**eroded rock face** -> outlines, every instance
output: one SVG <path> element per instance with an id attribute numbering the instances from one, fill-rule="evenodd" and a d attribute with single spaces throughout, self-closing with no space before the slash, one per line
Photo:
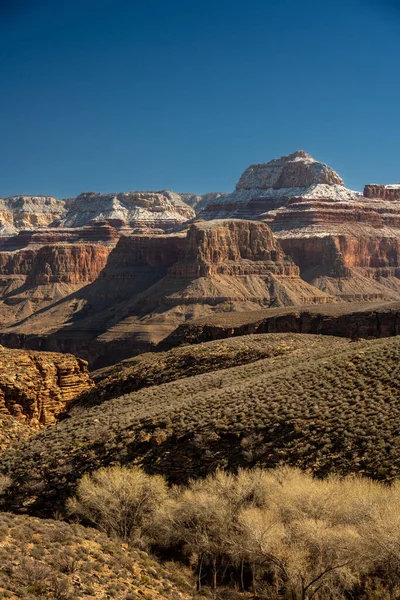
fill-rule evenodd
<path id="1" fill-rule="evenodd" d="M 63 227 L 81 227 L 97 221 L 106 221 L 118 229 L 126 227 L 132 228 L 157 228 L 165 230 L 179 224 L 195 216 L 194 210 L 184 203 L 179 195 L 169 191 L 159 192 L 130 192 L 114 194 L 84 193 L 73 200 L 65 217 L 59 220 L 56 224 Z"/>
<path id="2" fill-rule="evenodd" d="M 267 225 L 248 221 L 233 221 L 224 221 L 200 222 L 192 224 L 188 232 L 184 254 L 171 269 L 171 274 L 187 277 L 206 277 L 218 274 L 241 275 L 272 273 L 289 276 L 299 276 L 299 270 L 292 260 L 286 256 Z"/>
<path id="3" fill-rule="evenodd" d="M 92 226 L 78 229 L 63 229 L 43 228 L 37 231 L 23 230 L 16 236 L 9 238 L 3 238 L 0 248 L 0 323 L 3 325 L 25 319 L 34 313 L 72 293 L 96 279 L 107 264 L 108 256 L 120 237 L 116 230 L 107 223 L 99 223 Z"/>
<path id="4" fill-rule="evenodd" d="M 86 362 L 69 354 L 63 354 L 17 350 L 9 350 L 0 345 L 0 415 L 10 415 L 22 423 L 38 428 L 55 422 L 55 416 L 64 410 L 68 402 L 80 393 L 88 389 L 92 385 Z"/>
<path id="5" fill-rule="evenodd" d="M 213 192 L 200 195 L 199 194 L 181 193 L 179 194 L 182 200 L 187 204 L 194 209 L 197 214 L 202 210 L 209 204 L 214 202 L 220 198 L 225 196 L 228 194 L 225 192 Z"/>
<path id="6" fill-rule="evenodd" d="M 367 184 L 364 188 L 364 197 L 369 198 L 379 198 L 385 200 L 393 200 L 400 201 L 400 184 L 394 185 L 385 185 L 387 186 L 376 184 Z"/>
<path id="7" fill-rule="evenodd" d="M 315 160 L 308 154 L 300 150 L 290 155 L 282 157 L 263 164 L 255 164 L 246 169 L 240 178 L 235 190 L 271 189 L 280 189 L 305 187 L 322 184 L 344 186 L 343 180 L 328 166 Z"/>
<path id="8" fill-rule="evenodd" d="M 216 312 L 249 311 L 264 307 L 311 303 L 324 303 L 332 301 L 332 296 L 308 284 L 300 278 L 298 266 L 287 256 L 266 223 L 243 220 L 223 221 L 197 222 L 191 225 L 187 232 L 149 236 L 143 235 L 122 236 L 108 257 L 106 265 L 95 281 L 30 315 L 19 323 L 13 324 L 0 330 L 0 339 L 7 346 L 38 348 L 49 350 L 70 351 L 90 361 L 92 367 L 100 367 L 152 349 L 180 323 Z"/>
<path id="9" fill-rule="evenodd" d="M 241 176 L 234 192 L 209 205 L 199 214 L 199 218 L 208 219 L 238 217 L 266 221 L 285 251 L 301 269 L 301 276 L 308 282 L 325 292 L 336 296 L 338 300 L 391 300 L 400 298 L 400 243 L 400 186 L 367 186 L 363 195 L 345 188 L 342 179 L 328 166 L 315 160 L 304 152 L 300 151 L 262 165 L 252 165 Z"/>
<path id="10" fill-rule="evenodd" d="M 54 222 L 55 220 L 64 216 L 66 212 L 64 201 L 48 196 L 15 196 L 7 198 L 0 198 L 0 236 L 16 235 L 20 229 L 31 228 L 45 227 Z"/>

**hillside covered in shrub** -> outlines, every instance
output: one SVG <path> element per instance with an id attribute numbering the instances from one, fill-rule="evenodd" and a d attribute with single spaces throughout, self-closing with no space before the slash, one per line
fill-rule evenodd
<path id="1" fill-rule="evenodd" d="M 39 519 L 0 512 L 0 598 L 28 600 L 40 599 L 59 600 L 104 600 L 112 598 L 119 600 L 189 600 L 190 585 L 185 580 L 181 569 L 180 584 L 183 590 L 176 585 L 173 572 L 162 566 L 144 552 L 136 550 L 116 539 L 112 540 L 100 531 L 75 524 L 70 524 L 60 521 Z"/>
<path id="2" fill-rule="evenodd" d="M 0 470 L 13 479 L 3 498 L 3 506 L 10 509 L 48 515 L 56 509 L 63 509 L 66 498 L 74 491 L 77 481 L 83 474 L 104 466 L 116 464 L 140 464 L 149 472 L 163 474 L 172 482 L 185 482 L 191 477 L 200 477 L 220 467 L 230 470 L 257 465 L 268 467 L 287 464 L 310 470 L 319 475 L 356 473 L 389 482 L 398 476 L 400 464 L 400 337 L 350 343 L 330 337 L 301 336 L 304 343 L 297 349 L 244 364 L 177 380 L 122 395 L 95 407 L 74 409 L 70 418 L 18 445 L 0 457 Z M 281 334 L 281 345 L 297 336 Z M 246 338 L 242 337 L 238 343 L 243 344 Z"/>

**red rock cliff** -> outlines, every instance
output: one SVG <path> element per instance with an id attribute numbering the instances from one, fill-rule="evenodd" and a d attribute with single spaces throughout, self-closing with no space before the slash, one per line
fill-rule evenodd
<path id="1" fill-rule="evenodd" d="M 270 273 L 298 276 L 299 270 L 288 257 L 284 255 L 283 250 L 266 224 L 240 220 L 233 221 L 197 222 L 191 226 L 188 232 L 184 254 L 169 271 L 176 276 L 193 277 L 206 277 L 216 274 L 238 275 Z"/>
<path id="2" fill-rule="evenodd" d="M 364 188 L 364 197 L 369 198 L 379 198 L 385 200 L 395 200 L 400 201 L 400 184 L 395 186 L 387 186 L 376 184 L 367 184 Z"/>

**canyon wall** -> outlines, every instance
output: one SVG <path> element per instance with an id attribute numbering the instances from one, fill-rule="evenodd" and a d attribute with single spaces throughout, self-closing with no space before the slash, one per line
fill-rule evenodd
<path id="1" fill-rule="evenodd" d="M 391 186 L 391 185 L 387 186 L 376 184 L 367 184 L 364 188 L 363 196 L 367 198 L 379 198 L 383 200 L 395 200 L 400 201 L 400 184 Z"/>
<path id="2" fill-rule="evenodd" d="M 393 300 L 400 297 L 400 186 L 366 186 L 364 195 L 345 188 L 341 178 L 328 166 L 315 160 L 304 152 L 299 151 L 264 164 L 253 165 L 244 171 L 233 193 L 218 199 L 200 212 L 199 218 L 210 220 L 217 218 L 242 218 L 259 220 L 267 223 L 286 252 L 300 268 L 301 277 L 314 286 L 335 296 L 340 301 L 357 300 L 361 298 L 367 301 L 376 299 Z"/>
<path id="3" fill-rule="evenodd" d="M 159 343 L 157 350 L 164 351 L 180 345 L 194 344 L 244 335 L 263 333 L 300 333 L 339 336 L 355 339 L 375 337 L 388 337 L 400 335 L 400 307 L 398 303 L 394 306 L 387 305 L 369 310 L 365 306 L 361 309 L 341 313 L 339 308 L 335 314 L 322 308 L 296 309 L 283 310 L 281 315 L 265 312 L 265 316 L 253 316 L 250 313 L 239 319 L 225 317 L 219 324 L 218 319 L 211 318 L 209 323 L 203 319 L 201 323 L 194 322 L 181 325 L 167 337 Z"/>
<path id="4" fill-rule="evenodd" d="M 68 403 L 81 392 L 88 389 L 92 385 L 86 362 L 69 354 L 44 353 L 21 350 L 13 350 L 0 347 L 0 416 L 10 415 L 19 421 L 32 427 L 37 428 L 53 423 L 57 414 L 63 411 Z"/>

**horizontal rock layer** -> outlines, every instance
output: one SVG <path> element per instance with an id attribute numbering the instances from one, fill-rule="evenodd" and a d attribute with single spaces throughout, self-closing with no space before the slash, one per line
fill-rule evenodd
<path id="1" fill-rule="evenodd" d="M 308 284 L 299 277 L 299 269 L 285 253 L 266 223 L 235 220 L 228 221 L 199 222 L 190 226 L 186 234 L 121 236 L 95 280 L 33 312 L 18 323 L 1 329 L 0 338 L 4 344 L 50 350 L 72 351 L 90 361 L 91 365 L 99 367 L 151 349 L 177 326 L 184 321 L 216 312 L 251 310 L 261 307 L 309 303 L 323 303 L 332 301 L 332 296 Z M 48 289 L 53 271 L 48 270 L 33 271 L 29 277 L 34 290 Z M 46 256 L 45 264 L 53 264 L 61 274 L 66 263 L 64 254 L 58 255 L 50 262 L 48 245 L 38 250 L 38 255 Z M 76 263 L 76 270 L 85 273 L 81 264 Z M 98 257 L 105 247 L 99 244 Z"/>
<path id="2" fill-rule="evenodd" d="M 0 415 L 11 415 L 21 422 L 37 428 L 54 422 L 56 415 L 64 410 L 68 402 L 92 385 L 89 375 L 86 362 L 69 354 L 60 354 L 7 349 L 0 346 Z"/>
<path id="3" fill-rule="evenodd" d="M 400 185 L 388 186 L 381 185 L 375 184 L 369 184 L 364 187 L 364 191 L 363 195 L 367 198 L 378 198 L 386 200 L 395 200 L 400 201 Z"/>
<path id="4" fill-rule="evenodd" d="M 262 165 L 253 165 L 243 173 L 234 192 L 211 203 L 199 214 L 199 218 L 210 220 L 217 218 L 241 218 L 264 221 L 268 224 L 285 251 L 300 268 L 302 279 L 341 300 L 392 300 L 400 297 L 400 186 L 366 186 L 364 196 L 345 188 L 339 176 L 323 163 L 318 163 L 308 155 L 300 151 Z"/>

